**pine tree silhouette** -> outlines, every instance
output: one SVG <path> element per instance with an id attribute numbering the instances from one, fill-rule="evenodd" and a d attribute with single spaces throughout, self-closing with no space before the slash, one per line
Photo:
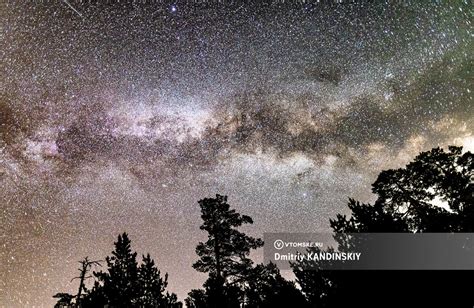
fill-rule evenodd
<path id="1" fill-rule="evenodd" d="M 136 305 L 138 301 L 139 288 L 138 279 L 138 265 L 136 259 L 137 253 L 131 251 L 131 242 L 126 232 L 122 234 L 118 236 L 118 240 L 114 244 L 116 249 L 112 252 L 112 256 L 106 258 L 107 267 L 107 272 L 102 272 L 96 273 L 98 280 L 103 283 L 103 291 L 110 305 L 117 307 L 131 307 Z"/>
<path id="2" fill-rule="evenodd" d="M 188 293 L 188 297 L 185 299 L 185 303 L 187 308 L 207 308 L 208 299 L 205 291 L 201 289 L 193 289 Z"/>
<path id="3" fill-rule="evenodd" d="M 232 304 L 236 291 L 232 288 L 226 287 L 226 285 L 241 279 L 246 276 L 251 269 L 253 263 L 249 256 L 251 250 L 263 246 L 263 240 L 248 236 L 236 229 L 244 224 L 252 224 L 253 222 L 249 216 L 239 214 L 234 209 L 230 209 L 226 196 L 216 195 L 216 198 L 206 198 L 199 201 L 203 223 L 200 228 L 208 233 L 208 240 L 197 245 L 196 250 L 199 260 L 192 265 L 197 271 L 209 273 L 209 279 L 206 285 L 209 307 L 227 307 Z M 230 291 L 234 295 L 230 297 Z"/>
<path id="4" fill-rule="evenodd" d="M 111 307 L 118 308 L 122 307 L 159 308 L 182 308 L 182 303 L 178 301 L 176 295 L 166 291 L 168 276 L 166 273 L 162 279 L 160 271 L 157 268 L 154 261 L 149 254 L 143 257 L 142 262 L 139 267 L 136 259 L 137 253 L 132 251 L 131 246 L 131 242 L 126 232 L 118 236 L 118 240 L 114 243 L 115 248 L 111 256 L 106 257 L 107 268 L 107 272 L 94 272 L 96 280 L 92 289 L 87 291 L 80 303 L 80 307 L 84 308 Z"/>
<path id="5" fill-rule="evenodd" d="M 167 280 L 168 276 L 166 273 L 164 278 L 161 278 L 160 271 L 156 268 L 153 258 L 152 260 L 148 253 L 146 256 L 143 256 L 143 260 L 140 266 L 138 275 L 139 289 L 139 293 L 140 295 L 137 302 L 139 307 L 148 308 L 160 307 L 164 307 L 167 300 L 164 293 L 168 284 Z"/>
<path id="6" fill-rule="evenodd" d="M 202 224 L 200 228 L 208 233 L 207 241 L 198 244 L 195 250 L 200 259 L 192 265 L 196 270 L 210 274 L 202 289 L 190 291 L 185 302 L 189 308 L 207 308 L 328 307 L 362 306 L 366 307 L 394 305 L 402 306 L 413 305 L 434 307 L 443 306 L 470 307 L 474 302 L 470 283 L 474 278 L 474 271 L 360 271 L 306 270 L 301 261 L 292 264 L 301 292 L 295 283 L 284 279 L 275 264 L 259 264 L 255 266 L 249 256 L 251 251 L 262 246 L 263 240 L 248 236 L 237 229 L 243 225 L 253 223 L 252 219 L 231 209 L 226 196 L 216 195 L 216 198 L 206 198 L 200 201 Z M 340 246 L 353 244 L 345 234 L 363 232 L 472 232 L 474 228 L 474 156 L 471 152 L 462 153 L 461 147 L 449 147 L 449 152 L 436 148 L 420 154 L 404 168 L 382 171 L 372 186 L 377 198 L 373 204 L 365 204 L 350 198 L 348 206 L 352 216 L 339 214 L 330 223 Z M 136 263 L 137 253 L 132 251 L 127 232 L 118 236 L 112 256 L 106 258 L 107 268 L 105 272 L 93 272 L 97 280 L 89 291 L 84 284 L 91 262 L 86 258 L 80 277 L 81 281 L 77 297 L 67 293 L 57 293 L 54 297 L 59 299 L 56 307 L 155 307 L 178 308 L 182 307 L 175 294 L 167 292 L 168 274 L 163 277 L 149 254 L 143 256 L 141 264 Z"/>
<path id="7" fill-rule="evenodd" d="M 239 214 L 228 205 L 226 196 L 216 195 L 216 198 L 207 198 L 200 201 L 203 224 L 200 228 L 208 232 L 208 240 L 204 243 L 199 243 L 196 249 L 197 254 L 201 258 L 192 266 L 199 271 L 209 273 L 209 277 L 204 284 L 204 290 L 192 290 L 185 301 L 188 307 L 199 308 L 211 308 L 220 307 L 225 308 L 256 307 L 306 307 L 306 300 L 295 284 L 284 279 L 277 267 L 273 264 L 266 265 L 260 264 L 254 267 L 252 262 L 248 257 L 251 250 L 261 247 L 264 242 L 260 239 L 252 238 L 237 230 L 241 225 L 254 222 L 249 216 Z"/>
<path id="8" fill-rule="evenodd" d="M 248 277 L 245 289 L 245 307 L 250 308 L 292 307 L 297 307 L 301 308 L 308 307 L 306 300 L 301 292 L 297 288 L 294 282 L 288 281 L 281 276 L 280 271 L 274 263 L 265 264 L 259 264 L 252 270 L 252 274 Z"/>

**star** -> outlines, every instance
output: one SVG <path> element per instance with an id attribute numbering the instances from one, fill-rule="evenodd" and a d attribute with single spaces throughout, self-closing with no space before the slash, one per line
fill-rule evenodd
<path id="1" fill-rule="evenodd" d="M 183 300 L 190 290 L 202 287 L 203 277 L 190 266 L 196 260 L 195 247 L 202 238 L 198 200 L 218 194 L 228 195 L 231 206 L 255 221 L 249 230 L 257 236 L 275 229 L 274 221 L 281 221 L 280 229 L 289 232 L 316 232 L 330 228 L 328 220 L 345 211 L 349 196 L 365 202 L 372 200 L 371 184 L 382 170 L 400 168 L 420 152 L 436 146 L 462 145 L 471 150 L 474 146 L 474 111 L 470 78 L 472 39 L 469 4 L 374 3 L 339 5 L 283 3 L 277 5 L 179 2 L 125 5 L 66 1 L 48 3 L 7 1 L 0 12 L 5 43 L 0 46 L 3 76 L 0 80 L 0 200 L 3 238 L 0 288 L 6 295 L 0 301 L 2 307 L 54 306 L 52 295 L 58 292 L 77 292 L 77 285 L 69 281 L 76 276 L 77 262 L 84 255 L 101 261 L 110 253 L 115 236 L 127 230 L 138 253 L 150 253 L 164 272 L 169 272 L 169 288 Z"/>

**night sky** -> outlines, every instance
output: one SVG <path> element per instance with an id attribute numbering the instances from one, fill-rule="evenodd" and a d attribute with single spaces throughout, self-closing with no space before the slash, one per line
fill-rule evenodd
<path id="1" fill-rule="evenodd" d="M 161 270 L 169 273 L 169 288 L 182 300 L 191 289 L 200 287 L 206 276 L 192 269 L 196 244 L 207 235 L 198 229 L 201 222 L 198 200 L 218 193 L 228 195 L 231 206 L 254 219 L 254 225 L 243 229 L 255 237 L 271 231 L 314 232 L 329 231 L 328 219 L 344 212 L 348 196 L 364 201 L 374 200 L 369 187 L 381 170 L 403 166 L 418 153 L 436 146 L 463 145 L 468 150 L 474 151 L 473 57 L 473 5 L 469 2 L 441 1 L 437 4 L 398 1 L 376 4 L 217 3 L 159 3 L 83 4 L 71 1 L 3 1 L 0 5 L 0 271 L 0 307 L 53 306 L 55 292 L 76 292 L 79 282 L 69 280 L 77 275 L 78 261 L 84 257 L 102 259 L 111 252 L 118 233 L 127 231 L 138 254 L 150 252 Z M 256 252 L 255 261 L 261 261 L 262 251 Z"/>

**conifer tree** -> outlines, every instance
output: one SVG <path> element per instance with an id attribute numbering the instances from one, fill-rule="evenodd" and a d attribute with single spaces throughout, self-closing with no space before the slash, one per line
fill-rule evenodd
<path id="1" fill-rule="evenodd" d="M 203 223 L 200 228 L 208 233 L 208 238 L 206 242 L 200 242 L 196 248 L 196 252 L 200 259 L 192 265 L 197 271 L 209 273 L 209 279 L 207 283 L 207 288 L 208 300 L 213 303 L 212 306 L 219 307 L 223 307 L 227 306 L 229 296 L 225 296 L 226 290 L 225 285 L 244 278 L 251 271 L 253 263 L 249 257 L 250 251 L 263 246 L 263 241 L 249 236 L 237 230 L 237 228 L 245 224 L 252 224 L 253 222 L 249 216 L 239 214 L 234 209 L 230 209 L 226 196 L 216 195 L 216 198 L 206 198 L 199 201 Z"/>
<path id="2" fill-rule="evenodd" d="M 152 260 L 149 254 L 143 256 L 143 260 L 140 266 L 138 275 L 139 289 L 140 287 L 139 293 L 140 295 L 138 301 L 139 307 L 145 308 L 164 307 L 165 303 L 167 300 L 164 293 L 168 283 L 167 280 L 169 275 L 165 274 L 164 278 L 161 277 L 160 272 L 156 267 L 153 258 Z"/>
<path id="3" fill-rule="evenodd" d="M 131 251 L 131 243 L 126 232 L 118 236 L 118 240 L 114 243 L 115 247 L 111 257 L 106 257 L 106 262 L 108 267 L 107 272 L 103 272 L 95 273 L 101 283 L 103 283 L 103 291 L 110 305 L 117 307 L 132 307 L 137 304 L 139 291 L 138 276 L 138 265 L 136 259 L 137 253 Z"/>

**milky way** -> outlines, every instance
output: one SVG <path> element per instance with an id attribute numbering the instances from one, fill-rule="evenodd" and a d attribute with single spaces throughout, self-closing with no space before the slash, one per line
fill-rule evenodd
<path id="1" fill-rule="evenodd" d="M 473 43 L 471 3 L 417 4 L 403 1 L 376 4 L 258 3 L 156 3 L 86 4 L 73 1 L 5 2 L 1 4 L 0 159 L 0 306 L 11 307 L 52 306 L 55 292 L 77 290 L 77 282 L 70 282 L 83 256 L 102 260 L 112 249 L 112 243 L 119 232 L 128 231 L 138 253 L 151 253 L 161 270 L 170 273 L 170 287 L 182 300 L 190 289 L 199 287 L 205 278 L 190 267 L 196 259 L 194 248 L 205 235 L 200 230 L 198 199 L 219 194 L 228 194 L 230 203 L 239 211 L 253 217 L 255 224 L 245 230 L 256 236 L 272 231 L 309 232 L 329 230 L 328 219 L 344 212 L 348 196 L 371 201 L 370 184 L 381 170 L 402 166 L 422 150 L 455 144 L 474 151 L 472 84 Z M 255 254 L 255 261 L 261 260 L 261 251 Z"/>

